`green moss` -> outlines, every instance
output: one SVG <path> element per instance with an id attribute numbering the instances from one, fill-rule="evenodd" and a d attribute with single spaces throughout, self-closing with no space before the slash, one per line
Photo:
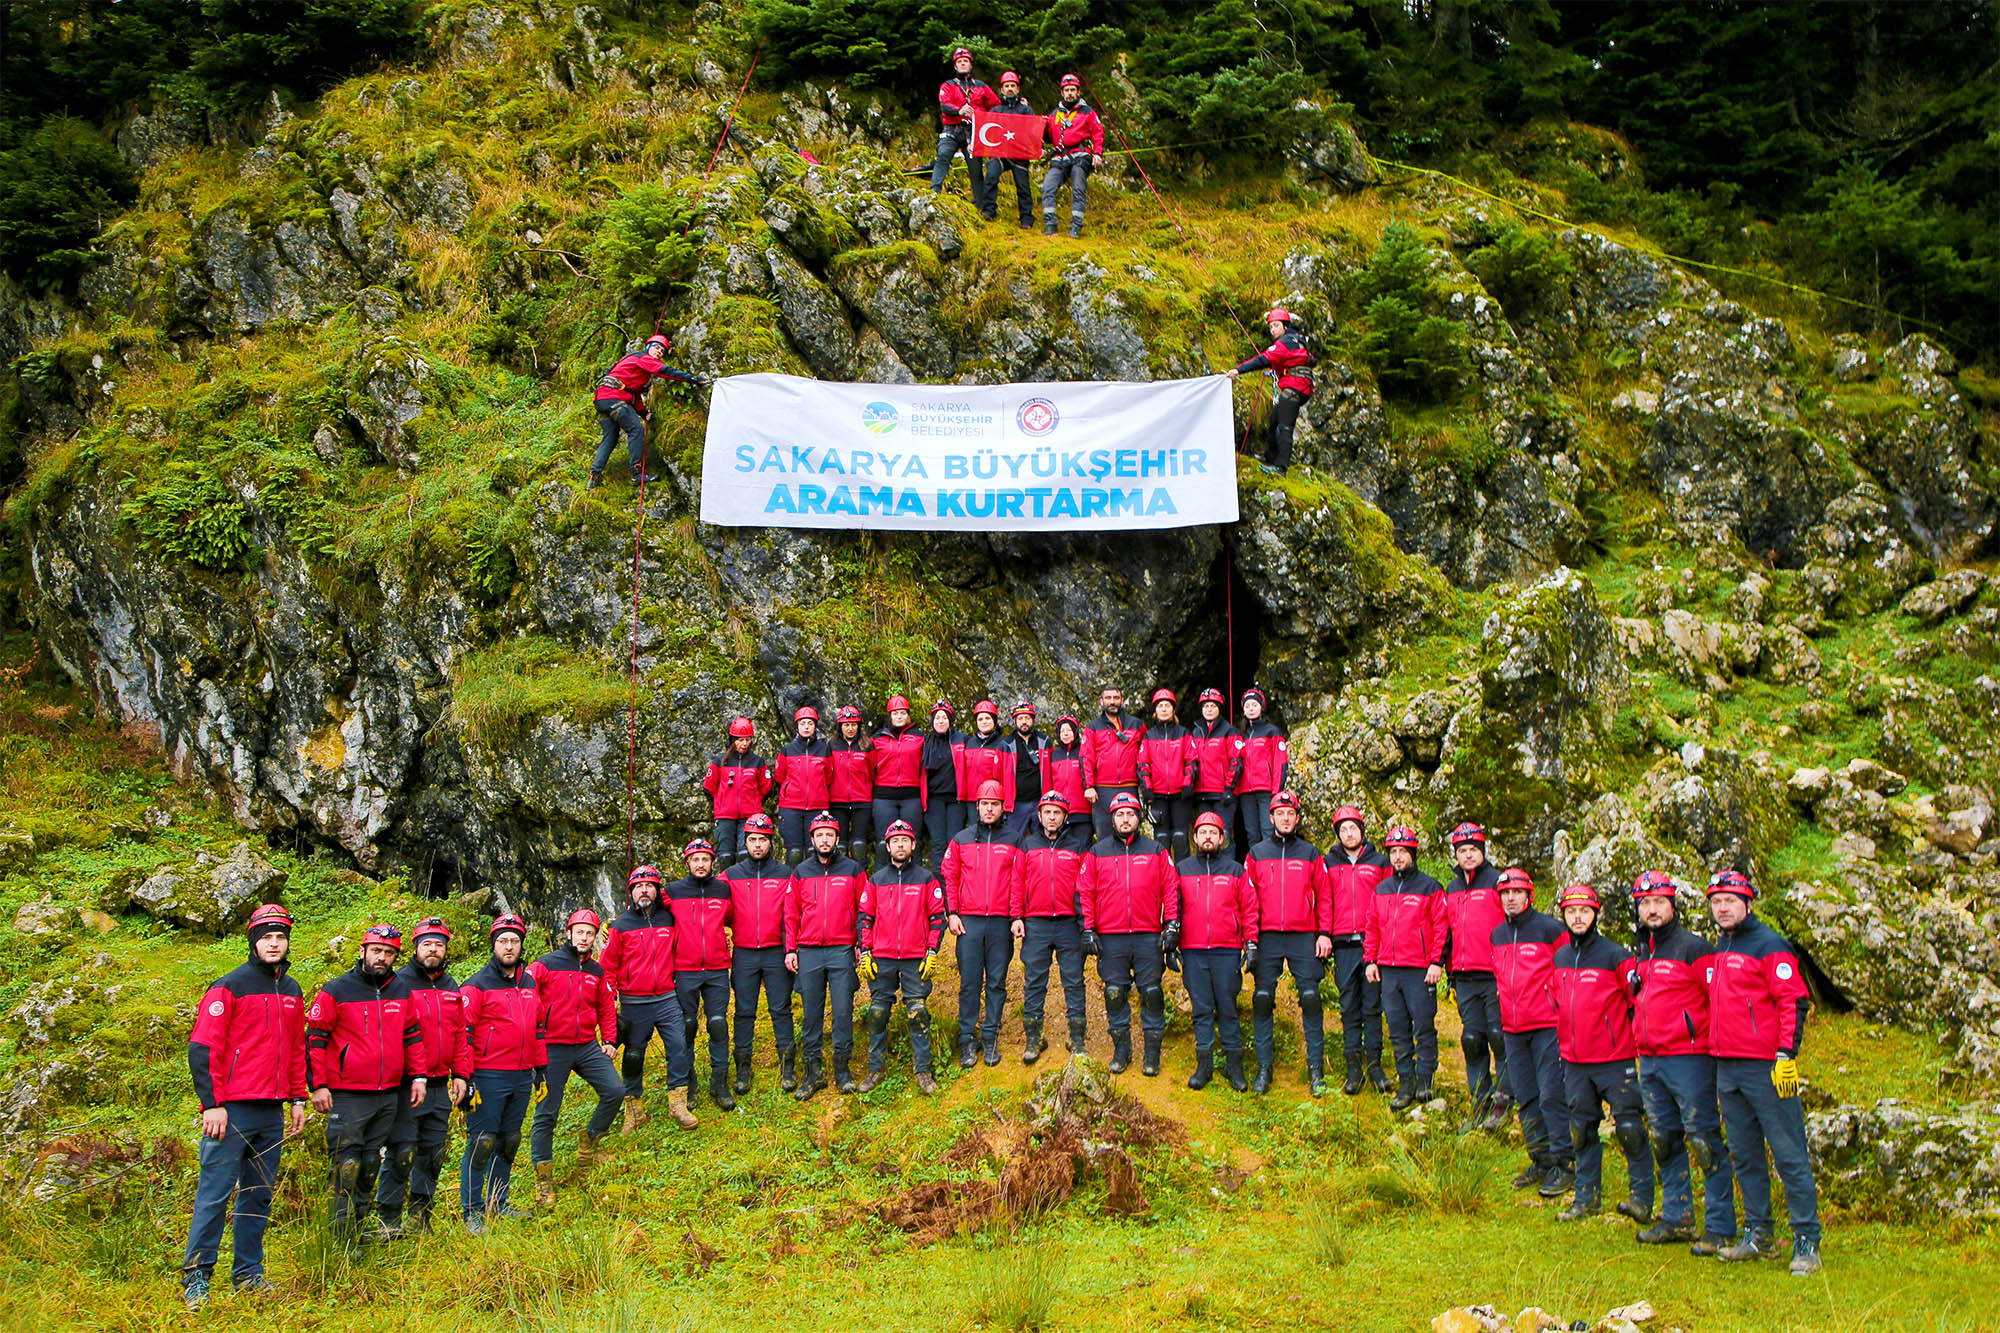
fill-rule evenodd
<path id="1" fill-rule="evenodd" d="M 491 747 L 521 736 L 541 717 L 554 715 L 579 725 L 589 725 L 619 710 L 628 702 L 628 685 L 602 661 L 593 661 L 569 646 L 544 637 L 528 636 L 507 639 L 464 656 L 454 671 L 451 716 L 470 741 Z"/>

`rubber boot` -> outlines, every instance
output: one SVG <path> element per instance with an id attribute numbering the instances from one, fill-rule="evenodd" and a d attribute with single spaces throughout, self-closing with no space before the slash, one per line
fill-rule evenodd
<path id="1" fill-rule="evenodd" d="M 817 1052 L 809 1049 L 806 1054 L 802 1079 L 798 1080 L 795 1096 L 801 1102 L 810 1100 L 825 1084 L 821 1076 L 821 1061 Z"/>
<path id="2" fill-rule="evenodd" d="M 1021 1059 L 1023 1064 L 1034 1064 L 1042 1055 L 1042 1022 L 1037 1019 L 1024 1021 L 1024 1047 Z"/>
<path id="3" fill-rule="evenodd" d="M 734 1093 L 739 1096 L 747 1094 L 752 1088 L 753 1082 L 751 1053 L 747 1051 L 737 1051 L 734 1058 Z"/>
<path id="4" fill-rule="evenodd" d="M 1087 1048 L 1087 1019 L 1082 1016 L 1071 1016 L 1068 1021 L 1067 1048 L 1073 1054 L 1083 1054 Z"/>
<path id="5" fill-rule="evenodd" d="M 1246 1091 L 1248 1087 L 1244 1072 L 1244 1056 L 1240 1049 L 1225 1051 L 1225 1079 L 1230 1087 L 1238 1093 Z"/>
<path id="6" fill-rule="evenodd" d="M 538 1162 L 533 1164 L 533 1171 L 535 1179 L 534 1194 L 535 1207 L 546 1209 L 553 1208 L 556 1201 L 556 1193 L 553 1178 L 553 1162 Z"/>
<path id="7" fill-rule="evenodd" d="M 699 1122 L 689 1106 L 689 1088 L 674 1088 L 669 1092 L 668 1107 L 670 1116 L 681 1129 L 691 1130 L 697 1127 Z"/>
<path id="8" fill-rule="evenodd" d="M 840 1094 L 853 1094 L 856 1090 L 856 1083 L 850 1068 L 850 1057 L 836 1057 L 835 1068 L 835 1086 Z"/>
<path id="9" fill-rule="evenodd" d="M 796 1092 L 798 1085 L 796 1070 L 796 1047 L 786 1047 L 779 1050 L 780 1078 L 781 1089 L 787 1092 Z"/>
<path id="10" fill-rule="evenodd" d="M 1122 1073 L 1131 1064 L 1131 1042 L 1129 1029 L 1122 1031 L 1115 1030 L 1111 1033 L 1113 1045 L 1113 1054 L 1108 1067 L 1112 1074 Z"/>
<path id="11" fill-rule="evenodd" d="M 1162 1037 L 1145 1033 L 1143 1037 L 1143 1054 L 1142 1073 L 1148 1077 L 1158 1076 L 1160 1068 Z"/>
<path id="12" fill-rule="evenodd" d="M 1210 1049 L 1203 1048 L 1197 1050 L 1197 1061 L 1195 1070 L 1187 1080 L 1187 1088 L 1198 1091 L 1204 1089 L 1213 1078 L 1213 1055 Z"/>
<path id="13" fill-rule="evenodd" d="M 1327 1085 L 1322 1061 L 1310 1061 L 1308 1069 L 1309 1094 L 1315 1098 L 1323 1097 L 1327 1090 Z"/>
<path id="14" fill-rule="evenodd" d="M 602 1135 L 593 1134 L 585 1130 L 580 1136 L 577 1154 L 577 1161 L 580 1166 L 595 1164 L 603 1160 L 605 1154 L 602 1145 Z"/>
<path id="15" fill-rule="evenodd" d="M 1417 1098 L 1414 1089 L 1399 1087 L 1388 1108 L 1393 1112 L 1403 1111 L 1416 1102 Z"/>
<path id="16" fill-rule="evenodd" d="M 650 1117 L 643 1107 L 642 1098 L 635 1096 L 629 1096 L 623 1099 L 623 1120 L 621 1133 L 629 1136 L 650 1122 Z"/>
<path id="17" fill-rule="evenodd" d="M 1260 1060 L 1252 1087 L 1253 1091 L 1260 1096 L 1269 1093 L 1273 1080 L 1273 1066 Z"/>
<path id="18" fill-rule="evenodd" d="M 603 485 L 603 474 L 601 470 L 591 469 L 588 474 L 586 489 L 591 490 L 601 489 Z"/>
<path id="19" fill-rule="evenodd" d="M 712 1066 L 709 1093 L 719 1111 L 733 1111 L 736 1103 L 729 1086 L 727 1066 Z"/>

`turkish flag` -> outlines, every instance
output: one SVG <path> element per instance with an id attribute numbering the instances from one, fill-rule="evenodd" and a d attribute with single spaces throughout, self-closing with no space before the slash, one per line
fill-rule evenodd
<path id="1" fill-rule="evenodd" d="M 1010 114 L 990 111 L 975 113 L 974 118 L 972 156 L 977 157 L 1032 159 L 1040 157 L 1043 139 L 1044 117 L 1031 114 Z"/>

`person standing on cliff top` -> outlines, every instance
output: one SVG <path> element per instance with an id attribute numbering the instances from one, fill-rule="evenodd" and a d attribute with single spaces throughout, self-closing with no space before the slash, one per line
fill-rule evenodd
<path id="1" fill-rule="evenodd" d="M 973 54 L 968 48 L 960 46 L 951 53 L 952 74 L 940 84 L 938 95 L 941 126 L 931 176 L 931 187 L 934 193 L 941 192 L 954 157 L 963 154 L 966 160 L 973 203 L 984 213 L 988 213 L 984 185 L 984 165 L 972 157 L 973 118 L 976 112 L 995 108 L 1001 100 L 988 85 L 972 76 Z"/>

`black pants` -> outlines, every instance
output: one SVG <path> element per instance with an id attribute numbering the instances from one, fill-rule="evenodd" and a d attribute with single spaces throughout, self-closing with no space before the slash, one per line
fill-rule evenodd
<path id="1" fill-rule="evenodd" d="M 1240 793 L 1236 802 L 1242 825 L 1242 837 L 1237 844 L 1237 860 L 1247 862 L 1249 849 L 1274 836 L 1275 827 L 1271 819 L 1270 805 L 1274 792 L 1267 790 Z"/>
<path id="2" fill-rule="evenodd" d="M 1086 1000 L 1084 984 L 1084 959 L 1079 922 L 1075 916 L 1025 918 L 1022 951 L 1024 974 L 1024 1018 L 1028 1023 L 1042 1023 L 1052 962 L 1059 972 L 1068 1020 L 1072 1026 L 1080 1024 L 1086 1015 Z"/>
<path id="3" fill-rule="evenodd" d="M 705 1010 L 712 1072 L 719 1076 L 727 1071 L 730 1050 L 729 1025 L 730 974 L 726 969 L 680 970 L 676 977 L 676 991 L 683 1019 L 686 1049 L 691 1063 L 698 1048 L 698 1015 Z"/>
<path id="4" fill-rule="evenodd" d="M 995 1042 L 1006 1005 L 1007 975 L 1012 962 L 1014 942 L 1007 916 L 961 914 L 960 919 L 965 933 L 957 938 L 955 949 L 959 976 L 958 1019 L 958 1043 L 961 1051 L 972 1044 L 976 1028 L 980 1042 Z M 985 1000 L 983 1019 L 981 1013 L 982 991 Z"/>
<path id="5" fill-rule="evenodd" d="M 1323 1008 L 1319 988 L 1325 973 L 1325 961 L 1316 956 L 1317 934 L 1307 931 L 1265 931 L 1261 934 L 1259 955 L 1254 973 L 1253 1008 L 1253 1028 L 1256 1054 L 1260 1068 L 1274 1063 L 1274 1015 L 1277 986 L 1282 973 L 1289 967 L 1298 994 L 1307 1061 L 1310 1070 L 1323 1070 L 1324 1052 Z"/>
<path id="6" fill-rule="evenodd" d="M 1729 1237 L 1735 1233 L 1734 1184 L 1728 1152 L 1721 1133 L 1714 1060 L 1705 1054 L 1644 1057 L 1640 1061 L 1640 1090 L 1663 1194 L 1662 1220 L 1671 1224 L 1692 1222 L 1693 1209 L 1689 1143 L 1696 1143 L 1706 1161 L 1703 1172 L 1704 1235 Z"/>
<path id="7" fill-rule="evenodd" d="M 667 1060 L 669 1088 L 691 1088 L 691 1022 L 684 1017 L 678 991 L 652 995 L 625 995 L 618 997 L 619 1043 L 622 1048 L 620 1067 L 623 1097 L 637 1098 L 643 1095 L 646 1052 L 655 1031 L 660 1035 Z"/>
<path id="8" fill-rule="evenodd" d="M 1575 1152 L 1571 1141 L 1564 1068 L 1554 1027 L 1520 1033 L 1508 1032 L 1503 1035 L 1508 1051 L 1510 1082 L 1519 1113 L 1524 1142 L 1530 1156 L 1539 1165 L 1573 1166 Z"/>
<path id="9" fill-rule="evenodd" d="M 1164 994 L 1162 988 L 1164 964 L 1158 936 L 1151 932 L 1121 932 L 1101 935 L 1097 970 L 1105 989 L 1107 1025 L 1113 1035 L 1130 1037 L 1130 994 L 1136 985 L 1141 1002 L 1141 1027 L 1147 1038 L 1158 1038 L 1164 1033 Z"/>
<path id="10" fill-rule="evenodd" d="M 877 796 L 870 802 L 876 847 L 882 847 L 890 825 L 900 820 L 909 824 L 915 834 L 920 838 L 925 828 L 924 812 L 920 798 L 913 796 L 905 798 L 888 798 Z"/>
<path id="11" fill-rule="evenodd" d="M 1331 960 L 1341 1016 L 1343 1051 L 1347 1064 L 1352 1065 L 1365 1059 L 1371 1066 L 1379 1067 L 1384 1046 L 1381 985 L 1367 981 L 1362 941 L 1336 941 Z"/>
<path id="12" fill-rule="evenodd" d="M 935 872 L 939 872 L 946 846 L 954 835 L 965 828 L 967 824 L 965 803 L 933 796 L 924 814 L 924 823 L 927 831 L 926 864 Z"/>
<path id="13" fill-rule="evenodd" d="M 876 957 L 877 973 L 870 985 L 870 1002 L 868 1014 L 868 1068 L 876 1073 L 886 1068 L 889 1020 L 900 989 L 908 1021 L 914 1070 L 927 1073 L 932 1070 L 929 1032 L 930 1018 L 925 1002 L 932 989 L 932 983 L 919 975 L 922 959 L 892 959 Z"/>
<path id="14" fill-rule="evenodd" d="M 786 864 L 795 866 L 802 862 L 811 850 L 807 830 L 808 823 L 817 811 L 798 810 L 781 807 L 776 814 L 783 859 Z"/>
<path id="15" fill-rule="evenodd" d="M 552 1162 L 554 1133 L 571 1072 L 579 1073 L 597 1094 L 597 1103 L 585 1129 L 593 1138 L 607 1133 L 617 1115 L 625 1086 L 611 1060 L 598 1043 L 548 1043 L 547 1088 L 543 1100 L 533 1108 L 530 1137 L 531 1163 Z"/>
<path id="16" fill-rule="evenodd" d="M 415 1108 L 408 1106 L 407 1095 L 400 1097 L 381 1170 L 376 1195 L 376 1213 L 391 1226 L 401 1222 L 406 1202 L 413 1218 L 427 1218 L 432 1209 L 439 1173 L 448 1150 L 451 1107 L 449 1101 L 450 1075 L 440 1075 L 428 1081 L 425 1100 Z"/>
<path id="17" fill-rule="evenodd" d="M 869 846 L 872 823 L 872 803 L 840 803 L 832 806 L 831 811 L 840 825 L 840 840 L 847 854 L 865 867 L 869 862 Z"/>
<path id="18" fill-rule="evenodd" d="M 388 1146 L 399 1100 L 407 1102 L 407 1087 L 400 1086 L 382 1091 L 353 1091 L 334 1089 L 325 1129 L 332 1191 L 332 1219 L 336 1229 L 361 1223 L 370 1213 L 383 1148 Z"/>
<path id="19" fill-rule="evenodd" d="M 1466 1060 L 1468 1086 L 1476 1106 L 1492 1094 L 1509 1088 L 1496 977 L 1490 972 L 1453 973 L 1452 980 L 1462 1024 L 1461 1046 Z"/>
<path id="20" fill-rule="evenodd" d="M 776 1047 L 781 1053 L 792 1051 L 794 1044 L 794 1024 L 790 1007 L 793 985 L 793 976 L 784 966 L 784 950 L 781 945 L 753 949 L 739 948 L 734 951 L 730 971 L 730 982 L 734 997 L 734 1051 L 737 1064 L 742 1067 L 750 1063 L 754 1041 L 754 1026 L 759 990 L 763 992 Z"/>
<path id="21" fill-rule="evenodd" d="M 981 205 L 982 212 L 990 219 L 997 214 L 999 196 L 998 192 L 1003 173 L 1012 176 L 1017 200 L 1019 221 L 1025 227 L 1034 222 L 1034 194 L 1027 161 L 1022 159 L 984 158 L 984 196 Z"/>
<path id="22" fill-rule="evenodd" d="M 1189 855 L 1189 838 L 1194 811 L 1195 801 L 1191 792 L 1164 794 L 1148 792 L 1145 797 L 1152 813 L 1153 836 L 1163 843 L 1168 844 L 1176 861 Z"/>
<path id="23" fill-rule="evenodd" d="M 635 477 L 640 471 L 647 444 L 647 419 L 629 403 L 613 399 L 599 399 L 595 404 L 601 427 L 601 442 L 592 463 L 592 470 L 600 473 L 605 470 L 620 434 L 626 438 L 629 465 Z"/>
<path id="24" fill-rule="evenodd" d="M 713 840 L 717 856 L 717 869 L 724 868 L 745 857 L 747 849 L 743 832 L 743 825 L 746 817 L 715 818 L 713 829 Z"/>
<path id="25" fill-rule="evenodd" d="M 817 1064 L 825 1037 L 825 1019 L 830 996 L 832 1023 L 832 1043 L 836 1065 L 845 1068 L 853 1049 L 853 1018 L 857 979 L 853 946 L 800 946 L 797 987 L 802 999 L 803 1042 L 808 1063 Z"/>
<path id="26" fill-rule="evenodd" d="M 1193 1009 L 1193 1024 L 1197 1051 L 1212 1052 L 1218 1035 L 1224 1052 L 1241 1051 L 1240 1025 L 1236 1002 L 1242 986 L 1241 951 L 1231 948 L 1187 949 L 1182 951 L 1183 976 Z"/>
<path id="27" fill-rule="evenodd" d="M 232 1281 L 239 1285 L 264 1275 L 264 1238 L 271 1216 L 271 1202 L 282 1150 L 286 1112 L 283 1103 L 276 1100 L 226 1102 L 228 1126 L 221 1140 L 200 1136 L 198 1181 L 183 1267 L 184 1279 L 197 1273 L 209 1277 L 216 1265 L 225 1224 L 233 1227 Z"/>
<path id="28" fill-rule="evenodd" d="M 1264 459 L 1266 464 L 1281 471 L 1288 469 L 1291 460 L 1296 419 L 1308 398 L 1295 390 L 1287 388 L 1278 391 L 1270 415 L 1270 440 Z"/>
<path id="29" fill-rule="evenodd" d="M 1118 794 L 1127 793 L 1137 796 L 1140 789 L 1135 785 L 1122 785 L 1100 784 L 1096 787 L 1098 796 L 1092 808 L 1091 815 L 1094 839 L 1101 840 L 1109 836 L 1113 831 L 1110 809 L 1111 800 Z"/>
<path id="30" fill-rule="evenodd" d="M 1594 1204 L 1600 1197 L 1603 1152 L 1599 1127 L 1604 1108 L 1608 1107 L 1627 1160 L 1629 1198 L 1650 1210 L 1654 1197 L 1654 1176 L 1649 1144 L 1646 1137 L 1635 1064 L 1629 1060 L 1582 1064 L 1565 1062 L 1565 1088 L 1576 1160 L 1575 1198 Z"/>
<path id="31" fill-rule="evenodd" d="M 1436 1023 L 1437 1001 L 1435 986 L 1424 983 L 1425 968 L 1381 966 L 1380 971 L 1384 1015 L 1399 1077 L 1399 1090 L 1432 1086 L 1438 1060 Z"/>
<path id="32" fill-rule="evenodd" d="M 1066 822 L 1057 840 L 1059 847 L 1080 852 L 1087 851 L 1097 836 L 1093 817 L 1089 813 L 1073 814 Z"/>

